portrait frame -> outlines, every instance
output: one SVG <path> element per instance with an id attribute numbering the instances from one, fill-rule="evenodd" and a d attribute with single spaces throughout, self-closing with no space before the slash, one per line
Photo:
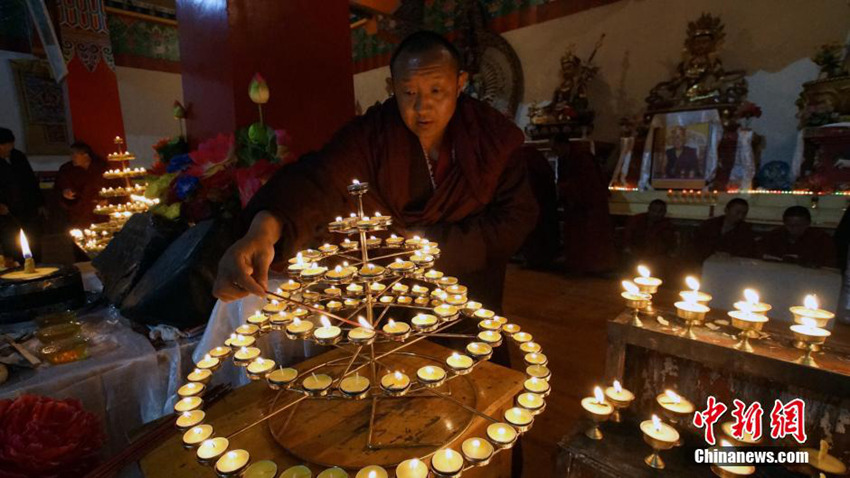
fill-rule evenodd
<path id="1" fill-rule="evenodd" d="M 673 111 L 656 113 L 652 118 L 644 148 L 639 185 L 639 189 L 706 189 L 713 181 L 716 173 L 718 161 L 718 145 L 723 133 L 723 128 L 719 112 L 715 109 L 701 109 L 695 110 Z"/>

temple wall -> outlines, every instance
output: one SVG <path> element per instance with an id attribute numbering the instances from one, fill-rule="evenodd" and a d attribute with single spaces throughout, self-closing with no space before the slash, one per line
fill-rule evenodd
<path id="1" fill-rule="evenodd" d="M 725 25 L 726 40 L 720 56 L 727 70 L 746 69 L 750 86 L 750 100 L 761 106 L 764 115 L 753 123 L 754 129 L 767 138 L 763 161 L 777 160 L 790 161 L 796 140 L 795 101 L 803 83 L 817 77 L 817 67 L 809 59 L 821 44 L 836 41 L 844 41 L 850 29 L 850 6 L 843 0 L 721 0 L 625 0 L 531 26 L 506 32 L 504 36 L 517 52 L 523 65 L 525 80 L 524 101 L 516 119 L 523 127 L 527 121 L 526 110 L 528 103 L 549 100 L 559 82 L 560 58 L 571 43 L 575 44 L 578 55 L 586 59 L 602 32 L 608 35 L 595 60 L 601 72 L 590 88 L 590 100 L 597 113 L 595 138 L 612 142 L 619 136 L 617 122 L 620 117 L 643 112 L 645 97 L 654 85 L 671 77 L 680 58 L 688 21 L 696 19 L 703 11 L 720 15 Z M 364 110 L 373 103 L 386 97 L 384 82 L 390 71 L 385 67 L 354 75 L 356 99 Z"/>

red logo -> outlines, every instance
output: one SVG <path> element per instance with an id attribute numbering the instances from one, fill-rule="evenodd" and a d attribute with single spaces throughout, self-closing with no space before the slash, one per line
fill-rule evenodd
<path id="1" fill-rule="evenodd" d="M 784 438 L 789 435 L 793 437 L 799 444 L 804 444 L 807 440 L 804 424 L 805 414 L 805 403 L 802 399 L 796 398 L 784 404 L 779 400 L 776 400 L 770 415 L 771 438 L 776 439 Z"/>
<path id="2" fill-rule="evenodd" d="M 727 406 L 721 402 L 717 402 L 714 396 L 709 396 L 707 400 L 707 407 L 704 411 L 696 412 L 693 419 L 693 424 L 698 428 L 704 428 L 705 441 L 710 445 L 715 445 L 716 443 L 714 432 L 714 424 L 724 415 L 727 410 Z"/>

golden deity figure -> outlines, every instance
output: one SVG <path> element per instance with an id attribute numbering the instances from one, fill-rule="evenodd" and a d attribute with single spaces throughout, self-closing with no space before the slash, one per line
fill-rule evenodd
<path id="1" fill-rule="evenodd" d="M 692 106 L 718 104 L 737 104 L 745 99 L 748 89 L 744 70 L 725 71 L 719 57 L 719 53 L 725 38 L 724 26 L 719 17 L 704 13 L 695 21 L 689 22 L 683 52 L 683 58 L 677 68 L 677 73 L 673 79 L 660 83 L 653 88 L 646 100 L 651 110 L 675 109 Z"/>

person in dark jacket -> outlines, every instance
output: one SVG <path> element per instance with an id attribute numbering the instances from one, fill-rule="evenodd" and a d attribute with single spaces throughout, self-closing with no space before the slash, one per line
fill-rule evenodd
<path id="1" fill-rule="evenodd" d="M 69 226 L 73 228 L 87 228 L 99 219 L 93 212 L 95 207 L 100 200 L 99 192 L 105 181 L 103 175 L 107 165 L 85 142 L 75 142 L 71 147 L 71 160 L 60 167 L 54 185 L 54 189 L 59 200 L 61 207 L 67 211 Z"/>
<path id="2" fill-rule="evenodd" d="M 18 237 L 20 229 L 24 230 L 34 256 L 37 260 L 40 256 L 40 237 L 43 221 L 47 213 L 37 179 L 25 154 L 15 148 L 15 137 L 11 130 L 0 127 L 0 242 L 4 256 L 17 258 L 19 262 L 23 263 Z"/>

